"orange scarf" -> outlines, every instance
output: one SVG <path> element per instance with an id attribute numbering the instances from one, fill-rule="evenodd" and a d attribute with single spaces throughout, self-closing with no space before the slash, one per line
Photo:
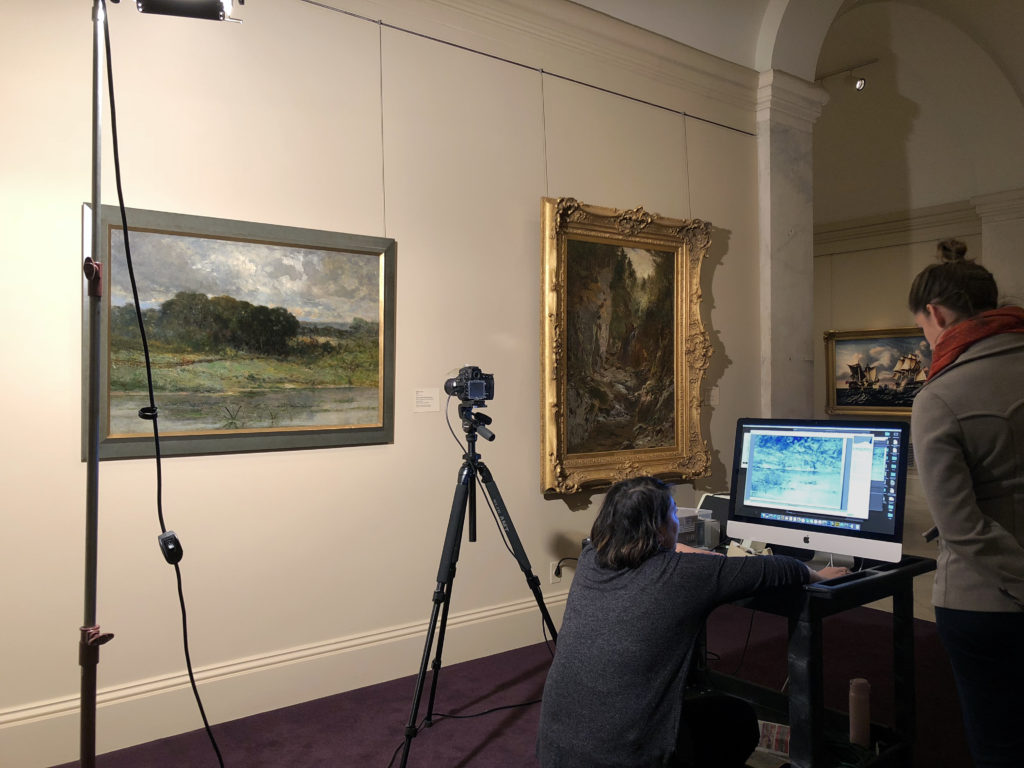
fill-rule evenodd
<path id="1" fill-rule="evenodd" d="M 928 376 L 929 381 L 941 370 L 955 361 L 961 354 L 978 341 L 993 335 L 1013 332 L 1024 333 L 1024 308 L 1017 306 L 1009 306 L 986 311 L 950 326 L 939 338 L 933 350 L 932 364 Z"/>

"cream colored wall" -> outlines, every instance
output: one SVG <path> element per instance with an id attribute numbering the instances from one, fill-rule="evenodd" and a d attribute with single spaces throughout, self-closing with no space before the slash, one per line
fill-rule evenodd
<path id="1" fill-rule="evenodd" d="M 1024 133 L 1024 106 L 1000 67 L 969 35 L 919 4 L 895 2 L 864 3 L 837 17 L 826 36 L 818 63 L 818 76 L 833 73 L 858 62 L 874 62 L 856 71 L 867 79 L 867 87 L 858 93 L 845 73 L 821 81 L 830 99 L 815 127 L 815 220 L 817 224 L 899 214 L 1024 187 L 1024 156 L 1020 151 L 1020 138 Z"/>
<path id="2" fill-rule="evenodd" d="M 352 10 L 388 13 L 387 21 L 522 61 L 533 70 L 294 0 L 247 4 L 242 26 L 138 15 L 128 4 L 110 6 L 124 187 L 128 206 L 397 238 L 398 244 L 397 364 L 394 445 L 170 459 L 162 464 L 166 523 L 181 536 L 191 650 L 208 714 L 214 723 L 412 673 L 417 669 L 461 455 L 439 413 L 414 413 L 414 390 L 439 386 L 458 366 L 475 363 L 496 376 L 496 398 L 487 408 L 498 440 L 481 446 L 558 623 L 570 579 L 547 585 L 548 562 L 577 552 L 601 497 L 582 510 L 539 495 L 539 208 L 544 195 L 572 195 L 587 202 L 705 218 L 718 228 L 703 277 L 715 354 L 707 382 L 721 397 L 705 421 L 717 464 L 708 485 L 722 489 L 735 418 L 755 407 L 757 387 L 756 162 L 753 136 L 697 117 L 742 128 L 753 124 L 754 78 L 742 69 L 560 2 L 511 11 L 498 2 L 474 4 L 474 15 L 449 2 L 352 3 Z M 34 768 L 72 760 L 78 752 L 78 628 L 82 621 L 85 467 L 80 461 L 81 260 L 80 206 L 90 195 L 89 4 L 20 4 L 6 10 L 0 59 L 6 115 L 0 126 L 0 255 L 8 268 L 0 304 L 6 373 L 0 475 L 5 492 L 0 608 L 10 624 L 0 640 L 0 751 L 5 768 Z M 103 462 L 100 473 L 98 621 L 117 638 L 100 652 L 98 743 L 101 752 L 200 726 L 185 676 L 173 572 L 158 555 L 153 462 Z M 541 641 L 540 616 L 516 563 L 505 551 L 481 501 L 479 541 L 462 547 L 445 648 L 446 664 Z M 689 118 L 541 74 L 539 67 L 666 104 L 697 116 Z M 104 156 L 103 203 L 116 203 L 109 148 Z M 573 46 L 547 33 L 572 28 Z M 404 723 L 381 723 L 400 739 Z M 677 497 L 691 506 L 689 485 Z"/>

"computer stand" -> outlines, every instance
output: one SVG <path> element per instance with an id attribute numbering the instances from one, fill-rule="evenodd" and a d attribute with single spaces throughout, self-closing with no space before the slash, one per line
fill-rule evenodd
<path id="1" fill-rule="evenodd" d="M 475 484 L 478 474 L 486 490 L 515 557 L 537 602 L 544 622 L 553 640 L 557 640 L 557 633 L 542 596 L 539 578 L 534 574 L 511 519 L 490 472 L 475 451 L 478 428 L 482 415 L 472 413 L 472 405 L 463 403 L 459 408 L 467 438 L 467 450 L 459 472 L 439 568 L 426 640 L 416 685 L 410 718 L 406 727 L 401 766 L 405 768 L 412 740 L 419 730 L 416 724 L 439 612 L 441 617 L 437 637 L 437 649 L 431 666 L 432 676 L 424 727 L 431 727 L 435 696 L 441 665 L 443 645 L 458 557 L 468 508 L 470 522 L 469 541 L 475 541 L 475 517 L 476 505 Z"/>
<path id="2" fill-rule="evenodd" d="M 816 571 L 828 566 L 845 567 L 852 571 L 854 570 L 858 559 L 847 555 L 834 554 L 829 552 L 815 550 L 810 560 L 806 561 L 807 565 Z"/>

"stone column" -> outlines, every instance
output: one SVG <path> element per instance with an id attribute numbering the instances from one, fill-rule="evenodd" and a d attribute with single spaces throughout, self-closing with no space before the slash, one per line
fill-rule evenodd
<path id="1" fill-rule="evenodd" d="M 760 409 L 763 416 L 805 418 L 813 413 L 813 212 L 812 127 L 828 97 L 823 88 L 778 70 L 760 73 L 757 106 L 757 137 L 759 204 L 760 331 L 762 371 Z"/>
<path id="2" fill-rule="evenodd" d="M 1024 305 L 1024 189 L 977 196 L 971 199 L 982 222 L 982 252 L 979 260 L 992 272 L 1000 289 L 1000 299 L 1019 305 Z"/>

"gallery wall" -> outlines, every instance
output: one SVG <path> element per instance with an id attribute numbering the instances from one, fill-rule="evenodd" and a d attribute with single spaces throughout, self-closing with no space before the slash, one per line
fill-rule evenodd
<path id="1" fill-rule="evenodd" d="M 544 499 L 539 490 L 540 199 L 568 195 L 590 203 L 710 220 L 716 234 L 703 273 L 705 323 L 715 350 L 705 383 L 705 429 L 715 466 L 701 489 L 724 490 L 734 419 L 754 411 L 759 390 L 756 164 L 753 122 L 755 75 L 565 2 L 511 9 L 484 2 L 475 14 L 453 12 L 453 3 L 351 3 L 346 10 L 388 13 L 385 25 L 298 0 L 247 3 L 241 26 L 137 15 L 129 3 L 109 7 L 125 203 L 130 207 L 395 238 L 398 244 L 395 440 L 392 445 L 167 459 L 162 466 L 166 523 L 181 536 L 191 650 L 208 716 L 218 722 L 413 673 L 417 669 L 461 455 L 440 412 L 416 412 L 415 391 L 438 387 L 462 365 L 473 364 L 495 374 L 496 396 L 487 408 L 497 440 L 482 447 L 557 623 L 572 574 L 548 584 L 549 562 L 576 554 L 602 498 Z M 8 268 L 0 302 L 7 386 L 0 451 L 5 543 L 0 604 L 11 625 L 0 641 L 0 748 L 5 767 L 35 768 L 72 760 L 78 752 L 78 629 L 82 621 L 85 467 L 80 460 L 82 327 L 81 206 L 90 197 L 90 4 L 20 4 L 6 10 L 0 59 L 7 116 L 0 124 L 0 252 Z M 100 752 L 200 727 L 185 674 L 174 575 L 158 552 L 154 462 L 128 459 L 100 466 L 98 621 L 117 637 L 101 650 L 97 737 Z M 444 657 L 450 663 L 542 641 L 540 616 L 523 577 L 481 504 L 479 540 L 462 548 Z M 104 114 L 103 203 L 116 204 L 108 116 Z M 694 488 L 683 484 L 675 490 L 680 505 L 693 505 Z"/>

